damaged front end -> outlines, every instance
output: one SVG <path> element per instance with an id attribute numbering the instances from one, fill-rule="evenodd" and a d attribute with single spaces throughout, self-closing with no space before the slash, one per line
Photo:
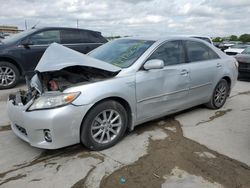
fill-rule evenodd
<path id="1" fill-rule="evenodd" d="M 30 79 L 26 77 L 26 83 L 28 90 L 24 91 L 24 90 L 19 91 L 16 95 L 10 95 L 9 99 L 13 101 L 13 104 L 18 105 L 25 105 L 32 100 L 36 100 L 40 97 L 47 97 L 55 100 L 54 96 L 66 95 L 63 92 L 70 87 L 82 85 L 104 80 L 115 76 L 120 72 L 120 68 L 102 61 L 93 58 L 70 49 L 58 44 L 53 43 L 45 52 L 38 64 L 35 70 L 36 74 Z M 73 101 L 69 100 L 64 103 L 63 101 L 57 101 L 62 105 Z M 70 96 L 71 98 L 75 98 L 75 94 L 74 97 Z M 51 101 L 46 101 L 51 103 Z"/>
<path id="2" fill-rule="evenodd" d="M 116 74 L 106 71 L 94 68 L 89 67 L 75 66 L 70 66 L 72 67 L 67 67 L 57 71 L 45 72 L 37 72 L 35 76 L 34 75 L 30 82 L 28 79 L 26 82 L 28 90 L 20 90 L 16 95 L 10 95 L 9 100 L 13 100 L 13 104 L 18 105 L 23 104 L 21 105 L 26 105 L 30 101 L 36 99 L 40 97 L 47 97 L 52 99 L 50 100 L 56 100 L 52 98 L 55 96 L 65 95 L 64 92 L 68 88 L 81 85 L 92 83 L 110 78 L 116 75 Z M 61 106 L 67 104 L 73 100 L 68 100 L 64 103 L 62 100 L 57 106 Z M 71 95 L 70 97 L 75 99 L 76 97 Z M 45 107 L 43 108 L 49 108 L 49 106 Z M 51 106 L 55 108 L 55 105 Z M 29 110 L 33 110 L 31 107 Z"/>
<path id="3" fill-rule="evenodd" d="M 56 44 L 52 44 L 45 52 L 38 64 L 35 70 L 35 75 L 30 79 L 26 76 L 27 89 L 19 91 L 15 94 L 10 95 L 7 104 L 7 110 L 13 132 L 19 137 L 33 146 L 41 148 L 51 149 L 55 149 L 78 143 L 79 143 L 79 131 L 82 120 L 82 118 L 89 108 L 89 105 L 71 105 L 76 98 L 78 98 L 83 90 L 82 86 L 114 77 L 119 73 L 120 69 L 117 67 L 82 54 L 60 45 Z"/>

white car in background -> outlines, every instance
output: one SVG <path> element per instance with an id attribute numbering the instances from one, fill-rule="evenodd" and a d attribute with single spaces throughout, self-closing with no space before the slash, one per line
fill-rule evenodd
<path id="1" fill-rule="evenodd" d="M 236 44 L 231 46 L 227 49 L 223 51 L 228 55 L 236 55 L 242 53 L 247 47 L 247 45 L 241 44 Z"/>

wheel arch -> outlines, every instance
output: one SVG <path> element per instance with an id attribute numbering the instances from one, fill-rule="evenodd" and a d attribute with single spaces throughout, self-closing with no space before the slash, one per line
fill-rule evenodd
<path id="1" fill-rule="evenodd" d="M 231 88 L 231 78 L 229 76 L 225 76 L 221 79 L 225 79 L 228 83 L 230 88 Z"/>
<path id="2" fill-rule="evenodd" d="M 23 70 L 21 66 L 17 63 L 17 61 L 12 58 L 8 57 L 0 57 L 0 61 L 3 61 L 8 62 L 16 66 L 21 76 L 22 74 L 23 76 Z"/>
<path id="3" fill-rule="evenodd" d="M 128 101 L 121 97 L 115 96 L 109 96 L 111 97 L 107 97 L 100 100 L 94 103 L 88 110 L 84 116 L 82 122 L 81 121 L 80 131 L 79 133 L 81 134 L 83 123 L 86 117 L 90 111 L 91 110 L 97 105 L 102 102 L 106 101 L 111 100 L 115 101 L 121 104 L 125 109 L 128 115 L 128 125 L 127 129 L 129 130 L 133 130 L 133 120 L 132 109 Z"/>
<path id="4" fill-rule="evenodd" d="M 230 77 L 229 76 L 225 76 L 221 79 L 225 79 L 227 82 L 229 86 L 229 90 L 228 95 L 229 96 L 231 92 L 231 86 L 232 82 Z"/>

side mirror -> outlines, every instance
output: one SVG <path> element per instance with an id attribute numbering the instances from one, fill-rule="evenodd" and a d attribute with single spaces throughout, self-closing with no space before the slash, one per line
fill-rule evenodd
<path id="1" fill-rule="evenodd" d="M 29 48 L 30 45 L 33 45 L 33 42 L 29 39 L 27 39 L 23 41 L 22 40 L 21 45 L 22 45 L 26 48 Z"/>
<path id="2" fill-rule="evenodd" d="M 153 59 L 149 60 L 145 63 L 143 67 L 144 67 L 145 70 L 157 69 L 161 69 L 164 68 L 164 64 L 163 60 L 157 59 Z"/>

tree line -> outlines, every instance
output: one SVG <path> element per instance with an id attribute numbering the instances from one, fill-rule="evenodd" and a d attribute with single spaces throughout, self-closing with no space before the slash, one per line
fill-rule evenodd
<path id="1" fill-rule="evenodd" d="M 243 34 L 239 36 L 239 37 L 235 35 L 232 35 L 228 37 L 215 37 L 213 40 L 213 42 L 221 42 L 226 40 L 233 41 L 240 41 L 244 43 L 249 42 L 250 42 L 250 34 Z"/>

